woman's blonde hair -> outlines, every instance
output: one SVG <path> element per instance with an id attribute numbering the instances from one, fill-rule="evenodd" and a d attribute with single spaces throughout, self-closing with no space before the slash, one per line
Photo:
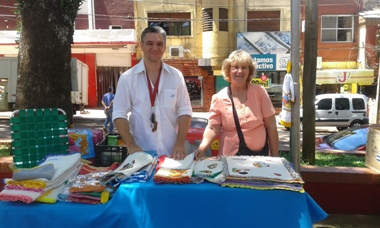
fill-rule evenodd
<path id="1" fill-rule="evenodd" d="M 225 80 L 230 83 L 231 82 L 230 69 L 233 64 L 246 64 L 249 68 L 249 77 L 247 77 L 247 83 L 248 85 L 251 81 L 252 75 L 253 77 L 256 71 L 256 64 L 253 60 L 249 53 L 243 50 L 239 49 L 234 51 L 230 54 L 228 58 L 223 61 L 222 70 L 223 75 Z"/>

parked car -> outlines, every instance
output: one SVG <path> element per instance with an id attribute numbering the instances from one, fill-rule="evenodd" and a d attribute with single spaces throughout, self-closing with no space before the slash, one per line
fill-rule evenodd
<path id="1" fill-rule="evenodd" d="M 373 125 L 368 124 L 346 129 L 332 134 L 316 138 L 315 143 L 316 143 L 315 148 L 318 151 L 327 151 L 344 152 L 351 153 L 360 154 L 364 155 L 366 150 L 367 138 L 369 127 L 379 127 L 380 125 Z"/>
<path id="2" fill-rule="evenodd" d="M 266 88 L 266 90 L 271 100 L 274 107 L 277 108 L 281 108 L 282 106 L 282 85 L 279 85 L 275 84 L 270 87 Z"/>
<path id="3" fill-rule="evenodd" d="M 362 94 L 322 94 L 316 96 L 315 101 L 315 126 L 326 126 L 335 127 L 339 130 L 345 129 L 349 127 L 354 127 L 369 123 L 367 112 L 368 104 L 367 106 L 368 97 Z M 301 105 L 300 116 L 301 117 L 300 124 L 300 129 L 302 132 L 303 126 L 302 122 L 303 112 L 303 108 Z"/>
<path id="4" fill-rule="evenodd" d="M 203 134 L 208 124 L 208 119 L 203 117 L 193 117 L 191 123 L 186 139 L 186 150 L 188 154 L 193 152 L 194 150 L 198 149 L 198 147 L 203 137 Z M 215 155 L 218 153 L 219 149 L 219 137 L 213 141 L 213 142 L 210 147 L 205 151 L 204 156 L 208 156 Z"/>

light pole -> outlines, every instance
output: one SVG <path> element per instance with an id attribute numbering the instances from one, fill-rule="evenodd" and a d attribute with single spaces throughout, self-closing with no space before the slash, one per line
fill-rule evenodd
<path id="1" fill-rule="evenodd" d="M 295 169 L 298 173 L 300 170 L 300 85 L 299 81 L 300 57 L 300 0 L 292 0 L 291 3 L 291 58 L 292 66 L 291 73 L 293 77 L 294 89 L 295 97 L 295 101 L 292 105 L 291 114 L 290 145 L 291 160 L 295 167 Z"/>

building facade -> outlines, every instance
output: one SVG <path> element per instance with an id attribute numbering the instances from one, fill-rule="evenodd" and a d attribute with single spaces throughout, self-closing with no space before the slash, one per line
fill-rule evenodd
<path id="1" fill-rule="evenodd" d="M 97 0 L 85 0 L 81 6 L 75 21 L 74 43 L 71 50 L 73 58 L 77 58 L 88 66 L 88 107 L 96 107 L 100 105 L 102 95 L 106 92 L 108 86 L 116 86 L 118 78 L 122 72 L 131 67 L 135 64 L 135 57 L 137 42 L 134 26 L 133 9 L 133 2 L 127 1 Z M 17 30 L 17 17 L 13 11 L 17 9 L 16 4 L 17 0 L 9 0 L 0 2 L 0 56 L 9 57 L 18 57 L 17 43 L 14 41 L 18 39 Z"/>
<path id="2" fill-rule="evenodd" d="M 364 93 L 369 96 L 373 95 L 375 86 L 377 84 L 378 66 L 378 58 L 376 50 L 377 44 L 376 37 L 378 26 L 376 21 L 367 20 L 359 14 L 365 10 L 365 1 L 354 2 L 346 0 L 334 1 L 320 0 L 318 3 L 318 27 L 317 70 L 316 75 L 317 93 Z M 301 1 L 301 19 L 304 26 L 305 16 L 305 2 Z M 304 46 L 306 30 L 301 32 L 301 46 Z M 301 65 L 304 60 L 304 50 L 301 48 Z M 303 76 L 303 80 L 307 80 L 307 76 Z"/>
<path id="3" fill-rule="evenodd" d="M 258 64 L 255 82 L 267 86 L 282 84 L 291 50 L 291 0 L 276 1 L 254 0 L 196 0 L 184 2 L 179 0 L 163 1 L 144 1 L 85 0 L 79 11 L 75 24 L 74 44 L 72 46 L 72 56 L 89 65 L 89 107 L 99 106 L 101 96 L 109 85 L 116 86 L 120 74 L 134 65 L 143 58 L 139 45 L 141 32 L 149 25 L 162 26 L 168 34 L 164 61 L 182 72 L 188 87 L 194 111 L 208 111 L 212 95 L 227 85 L 222 76 L 221 67 L 224 59 L 235 49 L 243 49 L 249 52 Z M 365 11 L 378 7 L 376 1 L 359 1 L 341 0 L 337 1 L 321 0 L 318 3 L 318 24 L 317 93 L 335 92 L 346 93 L 372 93 L 377 84 L 378 66 L 377 41 L 378 19 L 362 16 Z M 15 0 L 9 0 L 0 4 L 0 56 L 17 56 L 17 44 L 15 43 L 17 18 L 13 13 Z M 300 28 L 301 45 L 300 50 L 300 65 L 303 66 L 304 31 Z M 301 25 L 305 19 L 305 1 L 301 1 L 300 13 Z"/>

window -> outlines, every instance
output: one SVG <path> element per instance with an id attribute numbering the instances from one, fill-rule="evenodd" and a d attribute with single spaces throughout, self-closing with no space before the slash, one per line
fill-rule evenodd
<path id="1" fill-rule="evenodd" d="M 148 13 L 148 22 L 149 26 L 159 26 L 163 28 L 166 32 L 168 36 L 187 36 L 191 35 L 191 17 L 190 13 L 169 13 L 165 12 L 167 13 Z"/>
<path id="2" fill-rule="evenodd" d="M 203 105 L 203 95 L 202 82 L 203 78 L 202 76 L 196 77 L 198 76 L 188 76 L 190 77 L 185 77 L 185 81 L 189 95 L 192 107 L 202 107 Z"/>
<path id="3" fill-rule="evenodd" d="M 219 31 L 228 31 L 228 10 L 224 8 L 220 8 L 219 11 Z"/>
<path id="4" fill-rule="evenodd" d="M 353 109 L 356 110 L 362 110 L 366 109 L 365 107 L 365 103 L 363 99 L 361 98 L 354 98 L 352 99 L 353 105 Z"/>
<path id="5" fill-rule="evenodd" d="M 317 109 L 320 110 L 331 110 L 332 106 L 332 99 L 330 98 L 328 99 L 324 99 L 320 100 L 317 104 Z"/>
<path id="6" fill-rule="evenodd" d="M 248 11 L 247 14 L 247 32 L 252 32 L 256 31 L 260 32 L 265 31 L 280 31 L 280 18 L 281 14 L 280 11 Z"/>
<path id="7" fill-rule="evenodd" d="M 321 41 L 330 42 L 351 42 L 353 41 L 354 21 L 354 17 L 352 16 L 322 16 L 321 27 Z"/>
<path id="8" fill-rule="evenodd" d="M 110 24 L 109 29 L 122 29 L 122 26 L 118 25 L 111 25 Z"/>
<path id="9" fill-rule="evenodd" d="M 211 8 L 207 8 L 202 10 L 202 22 L 203 32 L 212 31 L 213 29 L 213 9 Z"/>
<path id="10" fill-rule="evenodd" d="M 336 98 L 335 101 L 335 109 L 338 110 L 348 110 L 350 109 L 349 100 L 348 98 Z"/>

